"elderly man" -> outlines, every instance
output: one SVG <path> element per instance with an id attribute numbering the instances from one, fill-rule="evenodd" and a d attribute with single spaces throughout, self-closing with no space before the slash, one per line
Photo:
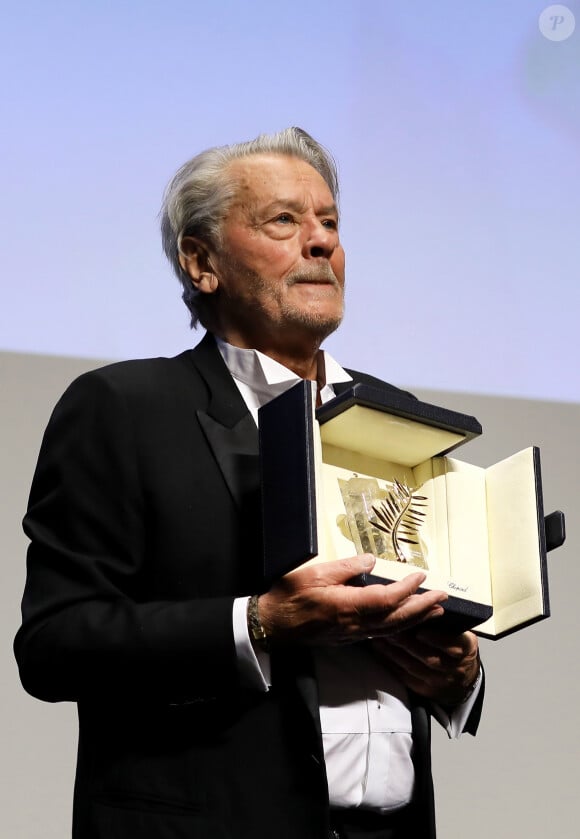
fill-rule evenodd
<path id="1" fill-rule="evenodd" d="M 356 380 L 391 390 L 390 384 L 341 368 L 319 345 L 339 325 L 343 314 L 344 254 L 340 243 L 336 172 L 330 155 L 303 130 L 290 129 L 246 143 L 206 151 L 185 164 L 167 188 L 162 219 L 164 247 L 184 287 L 183 297 L 193 316 L 208 332 L 199 345 L 177 357 L 125 362 L 86 374 L 72 384 L 55 409 L 44 438 L 24 526 L 31 541 L 22 625 L 15 643 L 23 684 L 30 693 L 48 701 L 77 701 L 80 731 L 73 828 L 75 839 L 235 839 L 326 839 L 330 837 L 434 837 L 428 714 L 435 714 L 452 736 L 476 729 L 482 698 L 476 636 L 449 637 L 436 628 L 445 595 L 440 592 L 417 593 L 424 575 L 415 572 L 397 584 L 349 587 L 349 579 L 374 566 L 370 555 L 300 569 L 264 591 L 261 563 L 257 425 L 259 407 L 301 379 L 316 380 L 322 403 Z"/>

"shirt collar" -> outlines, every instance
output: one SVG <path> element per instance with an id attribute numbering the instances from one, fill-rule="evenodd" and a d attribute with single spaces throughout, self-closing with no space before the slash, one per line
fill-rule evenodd
<path id="1" fill-rule="evenodd" d="M 283 392 L 299 381 L 300 377 L 283 365 L 258 350 L 250 349 L 243 349 L 232 345 L 216 337 L 217 346 L 233 378 L 245 384 L 257 393 L 268 394 L 270 398 Z M 330 385 L 352 381 L 352 378 L 327 351 L 321 351 L 324 360 L 326 385 Z"/>

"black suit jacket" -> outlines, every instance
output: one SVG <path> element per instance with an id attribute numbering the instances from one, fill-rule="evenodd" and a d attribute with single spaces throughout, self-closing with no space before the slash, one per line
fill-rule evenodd
<path id="1" fill-rule="evenodd" d="M 322 839 L 327 836 L 328 798 L 314 680 L 306 656 L 288 653 L 273 656 L 273 687 L 266 695 L 247 690 L 240 685 L 232 632 L 232 599 L 259 591 L 262 584 L 257 429 L 211 337 L 207 335 L 196 348 L 177 357 L 119 363 L 81 376 L 60 399 L 45 433 L 24 526 L 31 540 L 21 628 L 14 643 L 23 684 L 31 694 L 47 701 L 76 700 L 79 711 L 79 747 L 73 823 L 74 839 L 176 839 L 196 837 L 207 839 Z M 427 714 L 419 705 L 414 712 L 418 780 L 415 837 L 434 836 Z M 358 380 L 379 381 L 353 373 Z"/>

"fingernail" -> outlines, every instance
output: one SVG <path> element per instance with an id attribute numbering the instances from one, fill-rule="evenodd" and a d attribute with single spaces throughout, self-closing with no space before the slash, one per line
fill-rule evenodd
<path id="1" fill-rule="evenodd" d="M 366 570 L 370 570 L 374 567 L 376 560 L 374 556 L 370 554 L 366 554 L 365 556 L 364 554 L 364 567 Z"/>

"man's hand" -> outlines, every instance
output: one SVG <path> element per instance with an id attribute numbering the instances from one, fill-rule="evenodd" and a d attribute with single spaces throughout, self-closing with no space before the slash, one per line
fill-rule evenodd
<path id="1" fill-rule="evenodd" d="M 410 689 L 419 695 L 449 707 L 459 704 L 468 696 L 480 669 L 477 637 L 471 632 L 455 635 L 443 632 L 433 625 L 404 631 L 391 637 L 373 642 L 373 647 L 377 655 L 387 664 L 389 669 Z"/>
<path id="2" fill-rule="evenodd" d="M 346 585 L 354 577 L 372 570 L 376 559 L 371 555 L 363 555 L 348 559 L 308 566 L 290 573 L 274 584 L 268 592 L 260 596 L 258 603 L 260 621 L 269 639 L 276 643 L 331 645 L 357 642 L 371 637 L 385 637 L 443 614 L 442 602 L 448 597 L 441 591 L 416 592 L 426 576 L 422 572 L 412 573 L 400 582 L 359 587 Z"/>

